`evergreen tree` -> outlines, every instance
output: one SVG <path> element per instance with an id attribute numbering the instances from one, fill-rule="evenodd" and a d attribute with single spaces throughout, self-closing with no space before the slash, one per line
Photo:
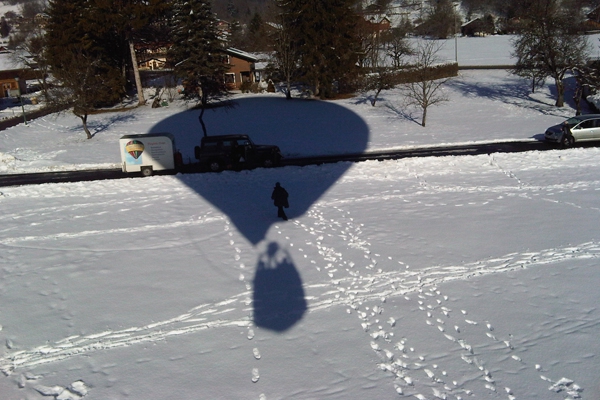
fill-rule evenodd
<path id="1" fill-rule="evenodd" d="M 89 29 L 89 18 L 92 2 L 88 0 L 54 0 L 49 3 L 48 13 L 50 17 L 46 29 L 46 50 L 45 57 L 51 69 L 53 75 L 61 84 L 51 97 L 53 104 L 58 107 L 71 107 L 74 114 L 81 118 L 88 139 L 92 137 L 87 127 L 87 118 L 89 114 L 97 105 L 113 104 L 119 100 L 123 94 L 123 81 L 120 71 L 112 62 L 111 58 L 107 56 L 107 50 L 98 36 Z"/>
<path id="2" fill-rule="evenodd" d="M 107 67 L 123 71 L 124 67 L 123 59 L 128 50 L 125 43 L 116 31 L 112 22 L 98 6 L 100 0 L 50 0 L 48 10 L 49 20 L 46 28 L 47 54 L 48 60 L 54 72 L 62 67 L 62 59 L 66 53 L 75 51 L 84 52 L 87 57 L 96 60 L 100 60 Z M 123 82 L 120 88 L 111 88 L 122 95 L 124 88 Z"/>
<path id="3" fill-rule="evenodd" d="M 257 52 L 269 50 L 269 46 L 265 24 L 261 15 L 257 11 L 248 24 L 247 43 L 243 50 L 252 51 L 257 51 Z"/>
<path id="4" fill-rule="evenodd" d="M 210 102 L 221 99 L 227 92 L 224 80 L 224 74 L 226 70 L 222 44 L 218 37 L 215 17 L 208 1 L 198 1 L 176 0 L 174 11 L 174 25 L 172 35 L 172 46 L 169 51 L 168 56 L 169 63 L 174 67 L 175 74 L 183 80 L 185 97 L 199 100 L 201 109 L 199 120 L 202 127 L 204 136 L 208 135 L 203 119 L 204 112 Z"/>
<path id="5" fill-rule="evenodd" d="M 232 0 L 229 0 L 227 4 L 227 13 L 228 17 L 236 19 L 239 17 L 239 10 Z"/>
<path id="6" fill-rule="evenodd" d="M 356 34 L 357 15 L 353 9 L 351 0 L 290 0 L 278 2 L 286 20 L 286 26 L 290 28 L 291 39 L 300 56 L 300 65 L 303 81 L 313 88 L 314 94 L 322 98 L 329 97 L 337 91 L 344 91 L 346 85 L 354 79 L 358 71 L 357 62 L 360 43 Z"/>
<path id="7" fill-rule="evenodd" d="M 130 67 L 133 72 L 138 95 L 138 101 L 140 105 L 145 103 L 137 62 L 134 43 L 138 41 L 145 41 L 143 34 L 147 32 L 145 28 L 168 13 L 172 5 L 170 0 L 123 0 L 119 1 L 109 0 L 95 0 L 93 6 L 94 15 L 90 17 L 94 25 L 94 29 L 114 46 L 115 63 L 123 68 Z"/>

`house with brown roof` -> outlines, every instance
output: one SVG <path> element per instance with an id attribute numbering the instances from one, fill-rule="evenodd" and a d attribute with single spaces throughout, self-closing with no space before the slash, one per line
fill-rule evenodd
<path id="1" fill-rule="evenodd" d="M 228 65 L 229 69 L 225 74 L 225 82 L 230 90 L 240 90 L 243 83 L 252 83 L 256 82 L 255 71 L 255 65 L 258 60 L 256 56 L 238 49 L 232 48 L 226 48 L 222 50 L 225 55 L 224 62 Z"/>
<path id="2" fill-rule="evenodd" d="M 223 62 L 227 65 L 228 69 L 223 77 L 229 90 L 240 90 L 243 83 L 253 83 L 257 81 L 256 72 L 256 64 L 259 58 L 244 51 L 233 48 L 222 48 L 223 58 Z M 145 48 L 139 47 L 135 49 L 138 56 L 138 64 L 140 71 L 148 73 L 161 71 L 166 72 L 171 71 L 166 68 L 168 43 L 160 46 L 152 48 Z"/>
<path id="3" fill-rule="evenodd" d="M 38 80 L 40 77 L 40 72 L 34 68 L 21 62 L 15 62 L 12 58 L 10 53 L 6 51 L 0 51 L 0 97 L 14 97 L 18 96 L 18 93 L 27 93 L 27 80 Z"/>
<path id="4" fill-rule="evenodd" d="M 468 21 L 461 26 L 461 34 L 464 36 L 484 36 L 496 33 L 495 32 L 495 26 L 494 19 L 490 14 L 484 18 L 476 18 L 472 20 Z"/>

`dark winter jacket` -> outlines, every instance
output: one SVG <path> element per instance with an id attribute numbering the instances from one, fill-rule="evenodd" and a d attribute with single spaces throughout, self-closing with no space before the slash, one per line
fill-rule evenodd
<path id="1" fill-rule="evenodd" d="M 288 198 L 288 192 L 282 187 L 281 187 L 279 183 L 276 183 L 276 185 L 274 189 L 272 194 L 271 199 L 274 200 L 274 205 L 277 207 L 283 207 L 287 208 L 289 207 Z"/>

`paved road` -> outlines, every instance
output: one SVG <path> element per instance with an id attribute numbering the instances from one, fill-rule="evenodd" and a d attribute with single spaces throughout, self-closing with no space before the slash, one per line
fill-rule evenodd
<path id="1" fill-rule="evenodd" d="M 541 151 L 557 148 L 544 142 L 534 141 L 516 141 L 492 143 L 438 147 L 418 148 L 351 154 L 322 156 L 298 158 L 287 158 L 281 161 L 281 166 L 298 166 L 315 165 L 345 161 L 356 162 L 370 160 L 388 160 L 415 157 L 424 157 L 458 155 L 472 155 L 496 153 L 521 152 L 537 150 Z M 0 187 L 47 183 L 74 182 L 141 177 L 141 174 L 129 173 L 124 173 L 119 169 L 96 169 L 92 170 L 39 173 L 0 175 Z M 202 172 L 196 165 L 187 165 L 177 172 L 188 173 Z"/>

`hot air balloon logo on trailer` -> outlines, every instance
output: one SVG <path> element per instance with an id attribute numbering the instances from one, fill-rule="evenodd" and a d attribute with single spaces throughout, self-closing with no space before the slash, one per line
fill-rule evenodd
<path id="1" fill-rule="evenodd" d="M 127 152 L 128 163 L 133 164 L 141 164 L 141 156 L 144 150 L 144 145 L 141 141 L 135 140 L 131 140 L 125 144 L 125 148 L 126 154 Z"/>

